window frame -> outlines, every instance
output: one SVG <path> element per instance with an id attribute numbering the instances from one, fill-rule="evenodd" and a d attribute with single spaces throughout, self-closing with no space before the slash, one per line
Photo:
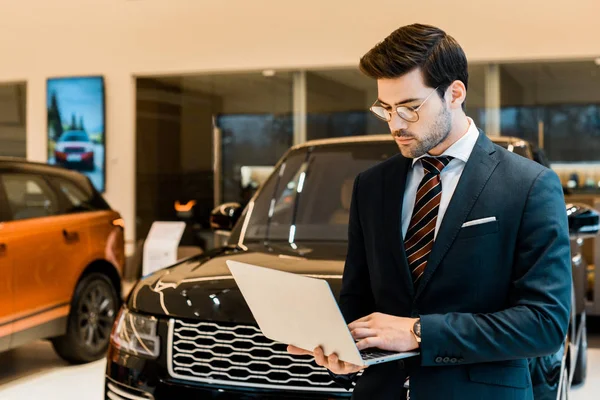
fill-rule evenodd
<path id="1" fill-rule="evenodd" d="M 7 170 L 0 170 L 0 201 L 4 201 L 2 209 L 7 214 L 5 222 L 15 222 L 39 219 L 42 218 L 52 218 L 64 215 L 64 206 L 59 193 L 57 193 L 51 182 L 47 178 L 46 176 L 38 172 L 36 172 L 18 169 L 9 169 Z M 10 205 L 4 184 L 2 178 L 8 175 L 19 175 L 29 177 L 37 177 L 45 183 L 56 199 L 56 213 L 47 216 L 19 219 L 15 219 L 12 210 L 9 210 Z M 0 217 L 2 215 L 0 209 Z"/>

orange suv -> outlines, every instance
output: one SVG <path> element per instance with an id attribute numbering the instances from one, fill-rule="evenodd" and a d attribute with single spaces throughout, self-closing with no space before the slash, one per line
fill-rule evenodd
<path id="1" fill-rule="evenodd" d="M 50 339 L 58 355 L 72 363 L 82 363 L 102 358 L 106 351 L 112 326 L 121 302 L 121 280 L 124 264 L 124 223 L 119 214 L 113 211 L 84 175 L 57 167 L 0 157 L 0 351 L 11 349 L 33 340 Z"/>

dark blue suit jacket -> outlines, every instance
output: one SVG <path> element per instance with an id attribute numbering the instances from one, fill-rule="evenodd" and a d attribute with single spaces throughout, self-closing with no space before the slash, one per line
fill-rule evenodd
<path id="1" fill-rule="evenodd" d="M 526 358 L 548 355 L 558 350 L 565 338 L 569 318 L 571 294 L 570 252 L 567 217 L 561 183 L 554 172 L 532 161 L 512 153 L 494 144 L 481 132 L 444 217 L 420 285 L 415 293 L 404 250 L 401 229 L 401 210 L 403 194 L 411 160 L 398 155 L 360 174 L 355 180 L 349 224 L 349 245 L 340 298 L 340 307 L 348 323 L 373 312 L 408 317 L 420 317 L 422 322 L 421 356 L 402 362 L 391 362 L 367 368 L 356 384 L 354 399 L 398 399 L 402 397 L 404 378 L 410 376 L 412 400 L 465 399 L 533 399 L 531 379 Z M 462 228 L 464 222 L 494 216 L 498 221 Z"/>

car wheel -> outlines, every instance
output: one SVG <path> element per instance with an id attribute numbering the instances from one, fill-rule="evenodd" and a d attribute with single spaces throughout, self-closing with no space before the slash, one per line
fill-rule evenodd
<path id="1" fill-rule="evenodd" d="M 68 319 L 67 334 L 52 340 L 53 347 L 59 356 L 70 363 L 76 364 L 94 361 L 104 357 L 108 347 L 112 326 L 116 317 L 118 304 L 118 299 L 116 291 L 108 277 L 99 273 L 92 273 L 81 280 L 76 289 Z"/>
<path id="2" fill-rule="evenodd" d="M 587 327 L 585 322 L 585 318 L 582 318 L 582 326 L 579 328 L 582 330 L 582 334 L 578 349 L 578 353 L 572 383 L 574 385 L 584 384 L 587 374 Z"/>

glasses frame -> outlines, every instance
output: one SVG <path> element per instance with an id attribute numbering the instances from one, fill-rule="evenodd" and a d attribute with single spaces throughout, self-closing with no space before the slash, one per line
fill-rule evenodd
<path id="1" fill-rule="evenodd" d="M 420 119 L 419 111 L 422 107 L 434 93 L 438 90 L 439 86 L 438 86 L 422 101 L 420 105 L 416 107 L 402 106 L 397 106 L 395 109 L 397 115 L 402 119 L 407 122 L 412 123 L 418 122 Z M 377 118 L 386 122 L 390 122 L 392 119 L 392 113 L 393 111 L 385 109 L 382 105 L 376 106 L 379 100 L 375 100 L 375 101 L 369 109 Z M 402 116 L 399 111 L 401 109 L 408 110 L 416 115 L 416 120 L 410 120 L 403 117 Z M 374 111 L 374 107 L 381 107 L 385 111 L 388 118 L 384 118 Z"/>

